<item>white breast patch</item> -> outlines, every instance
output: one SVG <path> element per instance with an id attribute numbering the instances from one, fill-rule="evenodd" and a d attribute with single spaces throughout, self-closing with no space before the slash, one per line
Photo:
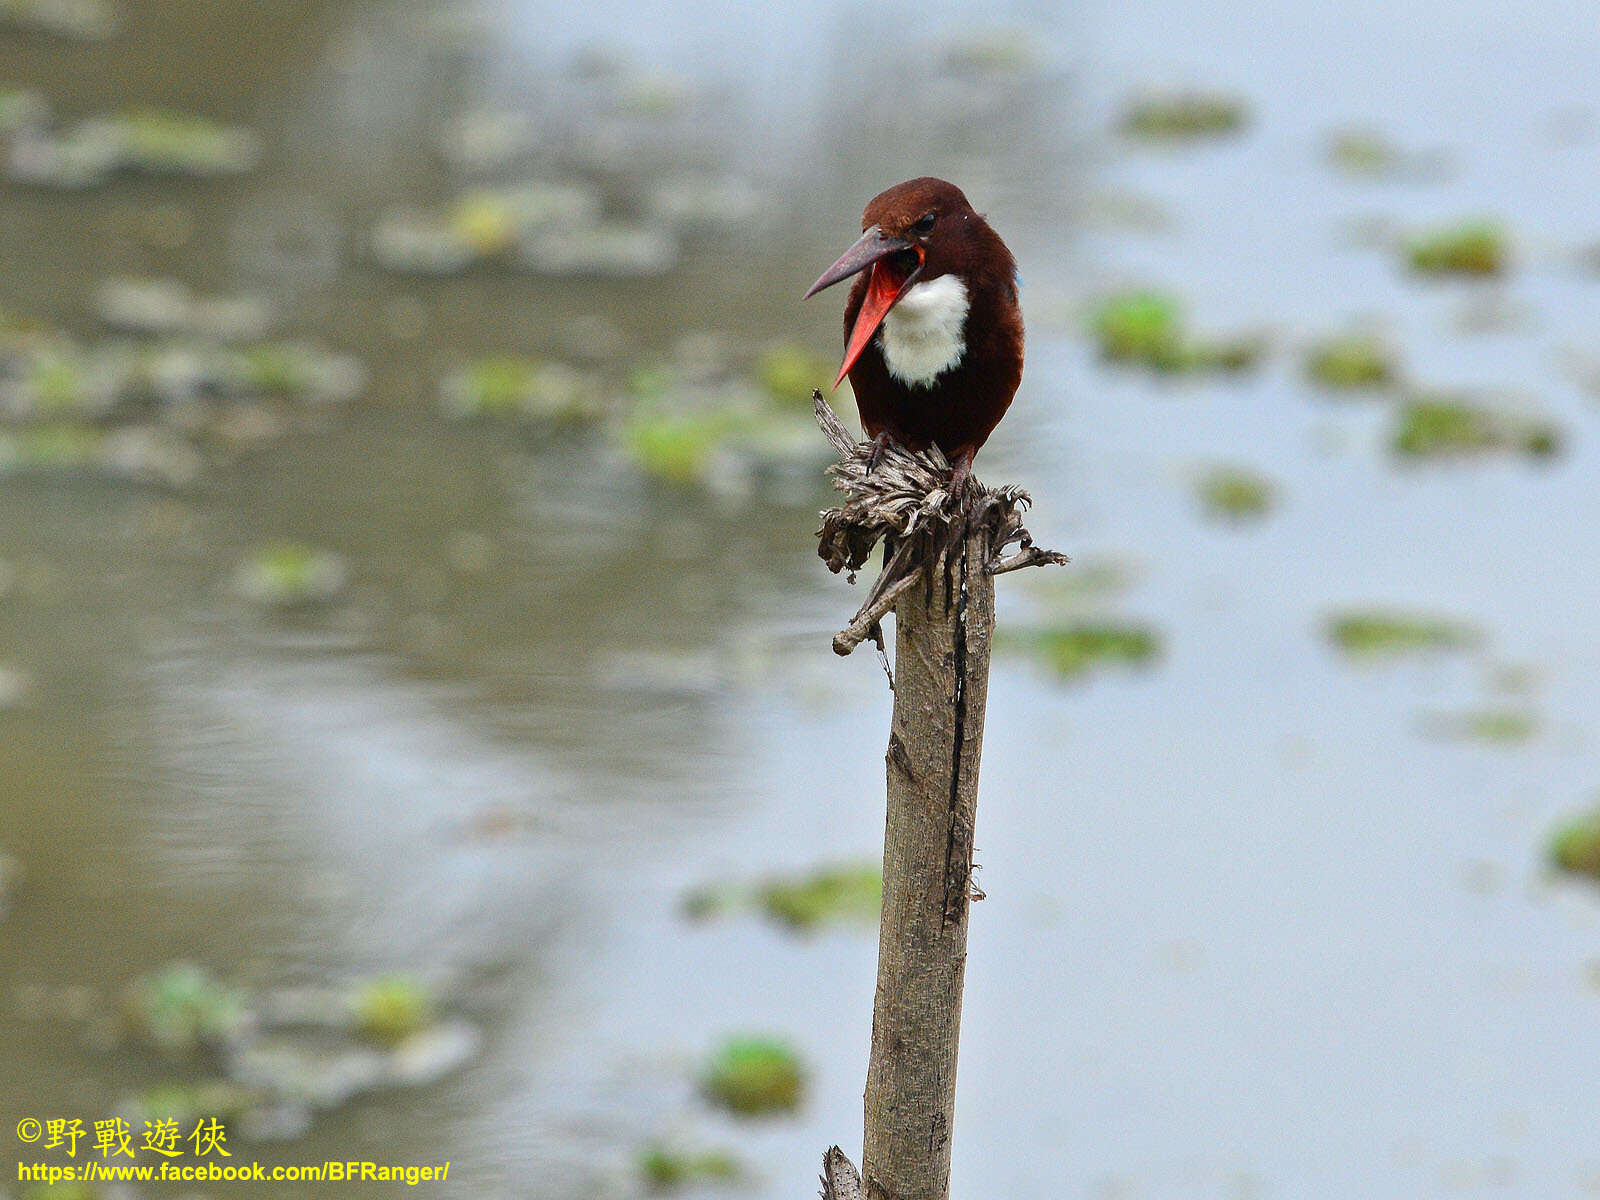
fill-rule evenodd
<path id="1" fill-rule="evenodd" d="M 911 287 L 885 317 L 878 339 L 891 376 L 910 387 L 929 387 L 939 376 L 959 363 L 965 351 L 964 325 L 969 309 L 968 292 L 962 279 L 953 273 Z"/>

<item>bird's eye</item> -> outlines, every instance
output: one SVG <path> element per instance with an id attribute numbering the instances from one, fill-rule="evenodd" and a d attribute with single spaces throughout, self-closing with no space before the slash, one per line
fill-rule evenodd
<path id="1" fill-rule="evenodd" d="M 925 236 L 932 232 L 936 218 L 936 213 L 928 212 L 911 227 L 911 232 L 919 236 Z"/>

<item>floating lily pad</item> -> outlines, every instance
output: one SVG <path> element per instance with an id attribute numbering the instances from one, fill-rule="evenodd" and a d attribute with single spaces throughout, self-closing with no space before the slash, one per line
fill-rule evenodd
<path id="1" fill-rule="evenodd" d="M 1165 373 L 1244 370 L 1256 364 L 1264 348 L 1258 338 L 1240 337 L 1207 340 L 1194 337 L 1188 331 L 1180 303 L 1171 296 L 1145 289 L 1115 295 L 1102 302 L 1093 315 L 1092 326 L 1103 357 L 1111 361 L 1135 364 Z"/>
<path id="2" fill-rule="evenodd" d="M 1327 622 L 1327 634 L 1338 648 L 1353 658 L 1372 660 L 1471 647 L 1481 639 L 1479 633 L 1471 625 L 1443 616 L 1385 610 L 1355 610 L 1334 615 Z"/>
<path id="3" fill-rule="evenodd" d="M 91 467 L 99 462 L 105 439 L 104 433 L 97 428 L 74 424 L 51 424 L 30 427 L 11 434 L 0 435 L 0 472 L 6 470 L 65 469 Z"/>
<path id="4" fill-rule="evenodd" d="M 260 138 L 248 129 L 225 126 L 204 117 L 163 109 L 137 108 L 110 119 L 123 144 L 122 160 L 126 166 L 151 173 L 195 176 L 232 175 L 248 171 L 256 165 L 261 153 Z"/>
<path id="5" fill-rule="evenodd" d="M 352 997 L 351 1003 L 355 1018 L 355 1028 L 360 1035 L 382 1046 L 394 1047 L 430 1027 L 436 1018 L 436 1003 L 431 990 L 419 981 L 404 975 L 386 975 L 369 980 L 362 984 Z"/>
<path id="6" fill-rule="evenodd" d="M 695 889 L 684 898 L 684 912 L 693 919 L 703 919 L 734 911 L 754 909 L 793 930 L 809 932 L 831 923 L 876 923 L 882 908 L 882 869 L 875 863 L 829 866 L 799 876 L 771 878 L 751 884 L 718 884 Z"/>
<path id="7" fill-rule="evenodd" d="M 876 863 L 827 868 L 805 877 L 773 880 L 758 886 L 756 901 L 768 915 L 794 930 L 812 930 L 826 923 L 838 921 L 877 922 L 882 907 L 882 872 Z"/>
<path id="8" fill-rule="evenodd" d="M 565 365 L 514 356 L 495 356 L 475 361 L 447 375 L 441 383 L 440 400 L 445 413 L 458 417 L 516 417 L 552 424 L 584 423 L 600 417 L 604 410 L 600 386 L 592 376 Z"/>
<path id="9" fill-rule="evenodd" d="M 1130 667 L 1146 665 L 1158 657 L 1161 650 L 1161 636 L 1151 627 L 1143 624 L 1108 620 L 1086 620 L 1059 627 L 1024 633 L 1013 640 L 1029 650 L 1056 673 L 1065 679 L 1077 679 L 1103 667 L 1114 666 Z"/>
<path id="10" fill-rule="evenodd" d="M 1243 130 L 1249 119 L 1248 106 L 1242 98 L 1231 94 L 1193 90 L 1153 92 L 1136 97 L 1128 104 L 1120 121 L 1120 127 L 1125 135 L 1142 140 L 1165 142 L 1185 142 L 1231 135 Z"/>
<path id="11" fill-rule="evenodd" d="M 639 1155 L 639 1173 L 647 1189 L 656 1193 L 668 1193 L 694 1186 L 739 1182 L 747 1172 L 736 1156 L 727 1151 L 713 1150 L 682 1150 L 657 1141 L 645 1147 Z"/>
<path id="12" fill-rule="evenodd" d="M 1328 161 L 1338 172 L 1354 179 L 1423 181 L 1440 178 L 1448 168 L 1448 156 L 1438 151 L 1422 151 L 1407 149 L 1397 145 L 1382 131 L 1368 127 L 1351 127 L 1335 131 L 1328 140 Z"/>
<path id="13" fill-rule="evenodd" d="M 1506 745 L 1520 744 L 1532 740 L 1541 730 L 1537 715 L 1525 709 L 1496 707 L 1474 709 L 1458 712 L 1436 712 L 1425 714 L 1422 721 L 1423 730 L 1431 736 L 1451 741 L 1471 741 L 1489 744 Z"/>
<path id="14" fill-rule="evenodd" d="M 235 573 L 235 589 L 247 599 L 267 607 L 286 609 L 326 603 L 336 598 L 343 589 L 348 577 L 348 570 L 342 557 L 335 553 L 292 540 L 280 540 L 259 546 L 240 564 Z"/>
<path id="15" fill-rule="evenodd" d="M 1211 518 L 1230 521 L 1246 521 L 1264 516 L 1273 505 L 1275 489 L 1271 481 L 1255 472 L 1237 468 L 1221 468 L 1210 472 L 1199 481 L 1198 492 L 1204 512 Z"/>
<path id="16" fill-rule="evenodd" d="M 1509 263 L 1509 240 L 1502 226 L 1490 220 L 1471 220 L 1423 232 L 1412 237 L 1407 244 L 1406 253 L 1411 268 L 1420 274 L 1435 275 L 1495 276 L 1505 272 Z"/>
<path id="17" fill-rule="evenodd" d="M 1390 444 L 1396 454 L 1410 458 L 1458 458 L 1497 452 L 1519 454 L 1536 459 L 1549 458 L 1560 451 L 1563 440 L 1561 430 L 1552 421 L 1489 409 L 1467 400 L 1441 396 L 1422 396 L 1409 401 L 1399 410 Z"/>
<path id="18" fill-rule="evenodd" d="M 12 179 L 57 188 L 83 188 L 106 182 L 118 170 L 202 178 L 240 174 L 253 168 L 260 156 L 259 137 L 247 129 L 224 126 L 198 116 L 154 109 L 138 109 L 120 114 L 90 118 L 64 130 L 51 132 L 36 128 L 12 141 L 6 167 Z"/>
<path id="19" fill-rule="evenodd" d="M 1600 882 L 1600 809 L 1596 809 L 1570 819 L 1556 830 L 1550 840 L 1548 851 L 1549 860 L 1556 868 L 1570 873 L 1583 875 Z"/>
<path id="20" fill-rule="evenodd" d="M 779 405 L 802 408 L 808 413 L 812 410 L 811 393 L 814 388 L 822 387 L 829 383 L 837 369 L 830 361 L 791 343 L 771 347 L 761 355 L 756 367 L 756 376 L 769 397 Z"/>
<path id="21" fill-rule="evenodd" d="M 285 396 L 307 401 L 343 401 L 355 397 L 366 384 L 366 369 L 359 359 L 325 350 L 310 343 L 290 342 L 257 343 L 240 349 L 233 360 L 239 386 L 246 392 L 274 396 Z"/>
<path id="22" fill-rule="evenodd" d="M 1035 69 L 1042 51 L 1037 36 L 1022 28 L 1005 27 L 975 30 L 955 36 L 942 50 L 944 66 L 954 73 L 984 76 L 1026 76 Z"/>
<path id="23" fill-rule="evenodd" d="M 805 1074 L 798 1055 L 785 1041 L 767 1037 L 736 1037 L 728 1040 L 716 1051 L 702 1076 L 701 1087 L 708 1100 L 739 1115 L 749 1116 L 792 1111 L 799 1106 L 804 1086 Z"/>
<path id="24" fill-rule="evenodd" d="M 176 962 L 135 982 L 127 991 L 125 1008 L 133 1033 L 170 1052 L 188 1052 L 203 1046 L 219 1046 L 237 1040 L 249 1031 L 252 1025 L 244 992 L 222 983 L 196 964 Z"/>
<path id="25" fill-rule="evenodd" d="M 1393 385 L 1397 381 L 1399 372 L 1394 351 L 1385 340 L 1375 335 L 1356 333 L 1330 337 L 1313 345 L 1306 354 L 1305 374 L 1314 384 L 1331 389 L 1367 390 L 1380 389 Z"/>
<path id="26" fill-rule="evenodd" d="M 623 446 L 629 457 L 645 473 L 664 482 L 676 484 L 698 484 L 705 481 L 720 445 L 741 423 L 733 413 L 712 411 L 694 412 L 645 411 L 641 409 L 632 414 L 623 429 Z"/>

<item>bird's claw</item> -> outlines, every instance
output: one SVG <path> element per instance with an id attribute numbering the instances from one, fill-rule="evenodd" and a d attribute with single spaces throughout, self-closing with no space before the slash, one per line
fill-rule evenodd
<path id="1" fill-rule="evenodd" d="M 872 438 L 866 465 L 866 474 L 870 476 L 880 463 L 891 441 L 889 434 L 885 433 L 879 433 Z"/>

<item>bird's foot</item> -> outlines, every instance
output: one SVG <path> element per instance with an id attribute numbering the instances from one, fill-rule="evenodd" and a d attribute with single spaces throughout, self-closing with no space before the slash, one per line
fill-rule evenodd
<path id="1" fill-rule="evenodd" d="M 888 432 L 880 432 L 871 439 L 871 447 L 867 459 L 866 474 L 870 475 L 878 466 L 892 440 Z"/>
<path id="2" fill-rule="evenodd" d="M 965 450 L 958 453 L 953 457 L 949 488 L 952 497 L 964 513 L 970 507 L 970 482 L 973 451 Z"/>

